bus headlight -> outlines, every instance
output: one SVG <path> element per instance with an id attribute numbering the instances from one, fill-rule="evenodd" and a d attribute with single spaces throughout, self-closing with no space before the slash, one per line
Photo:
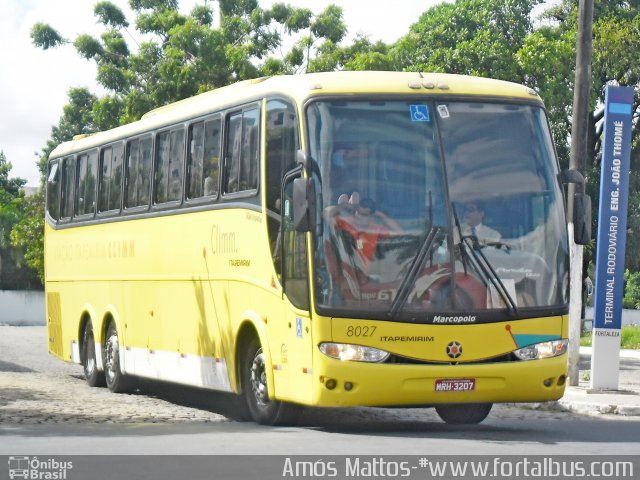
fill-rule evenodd
<path id="1" fill-rule="evenodd" d="M 532 360 L 548 358 L 558 356 L 563 354 L 567 351 L 568 343 L 568 339 L 567 339 L 544 342 L 528 346 L 515 351 L 513 352 L 519 360 Z"/>
<path id="2" fill-rule="evenodd" d="M 377 363 L 385 361 L 389 357 L 390 353 L 376 348 L 357 345 L 337 343 L 321 343 L 319 346 L 320 351 L 329 357 L 345 361 L 351 361 L 370 362 Z"/>

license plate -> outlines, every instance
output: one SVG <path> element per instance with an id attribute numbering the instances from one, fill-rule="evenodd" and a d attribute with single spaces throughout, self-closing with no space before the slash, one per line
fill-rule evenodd
<path id="1" fill-rule="evenodd" d="M 469 378 L 465 379 L 436 379 L 435 384 L 435 392 L 464 392 L 471 391 L 475 390 L 475 386 L 476 380 L 473 378 Z"/>

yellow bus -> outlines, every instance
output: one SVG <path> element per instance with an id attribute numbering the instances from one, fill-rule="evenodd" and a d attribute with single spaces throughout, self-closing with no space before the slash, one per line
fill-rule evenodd
<path id="1" fill-rule="evenodd" d="M 520 85 L 488 79 L 442 74 L 386 72 L 338 72 L 263 78 L 241 82 L 153 110 L 137 122 L 61 144 L 51 153 L 48 167 L 45 254 L 49 351 L 64 360 L 82 364 L 88 384 L 125 392 L 137 376 L 240 394 L 254 420 L 267 425 L 293 422 L 301 407 L 432 405 L 447 423 L 478 423 L 486 417 L 493 403 L 554 400 L 564 395 L 567 362 L 569 250 L 562 183 L 580 181 L 576 172 L 560 175 L 543 104 L 535 91 Z M 583 241 L 585 222 L 576 193 L 576 241 Z"/>

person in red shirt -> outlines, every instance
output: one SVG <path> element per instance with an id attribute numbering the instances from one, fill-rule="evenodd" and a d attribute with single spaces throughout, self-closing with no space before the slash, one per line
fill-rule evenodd
<path id="1" fill-rule="evenodd" d="M 336 228 L 348 233 L 354 240 L 355 247 L 360 261 L 362 270 L 367 273 L 370 265 L 375 256 L 377 244 L 380 238 L 386 238 L 394 234 L 403 234 L 402 229 L 398 223 L 376 208 L 375 202 L 370 199 L 366 198 L 359 202 L 351 204 L 353 211 L 351 215 L 338 215 L 336 218 Z"/>

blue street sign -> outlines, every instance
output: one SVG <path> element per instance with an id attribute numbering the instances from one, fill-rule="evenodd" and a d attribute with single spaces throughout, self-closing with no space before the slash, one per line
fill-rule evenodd
<path id="1" fill-rule="evenodd" d="M 594 328 L 620 330 L 621 324 L 628 198 L 632 122 L 633 88 L 625 87 L 607 86 L 605 94 L 604 140 L 602 147 L 601 177 L 597 241 L 595 294 L 594 305 Z"/>

